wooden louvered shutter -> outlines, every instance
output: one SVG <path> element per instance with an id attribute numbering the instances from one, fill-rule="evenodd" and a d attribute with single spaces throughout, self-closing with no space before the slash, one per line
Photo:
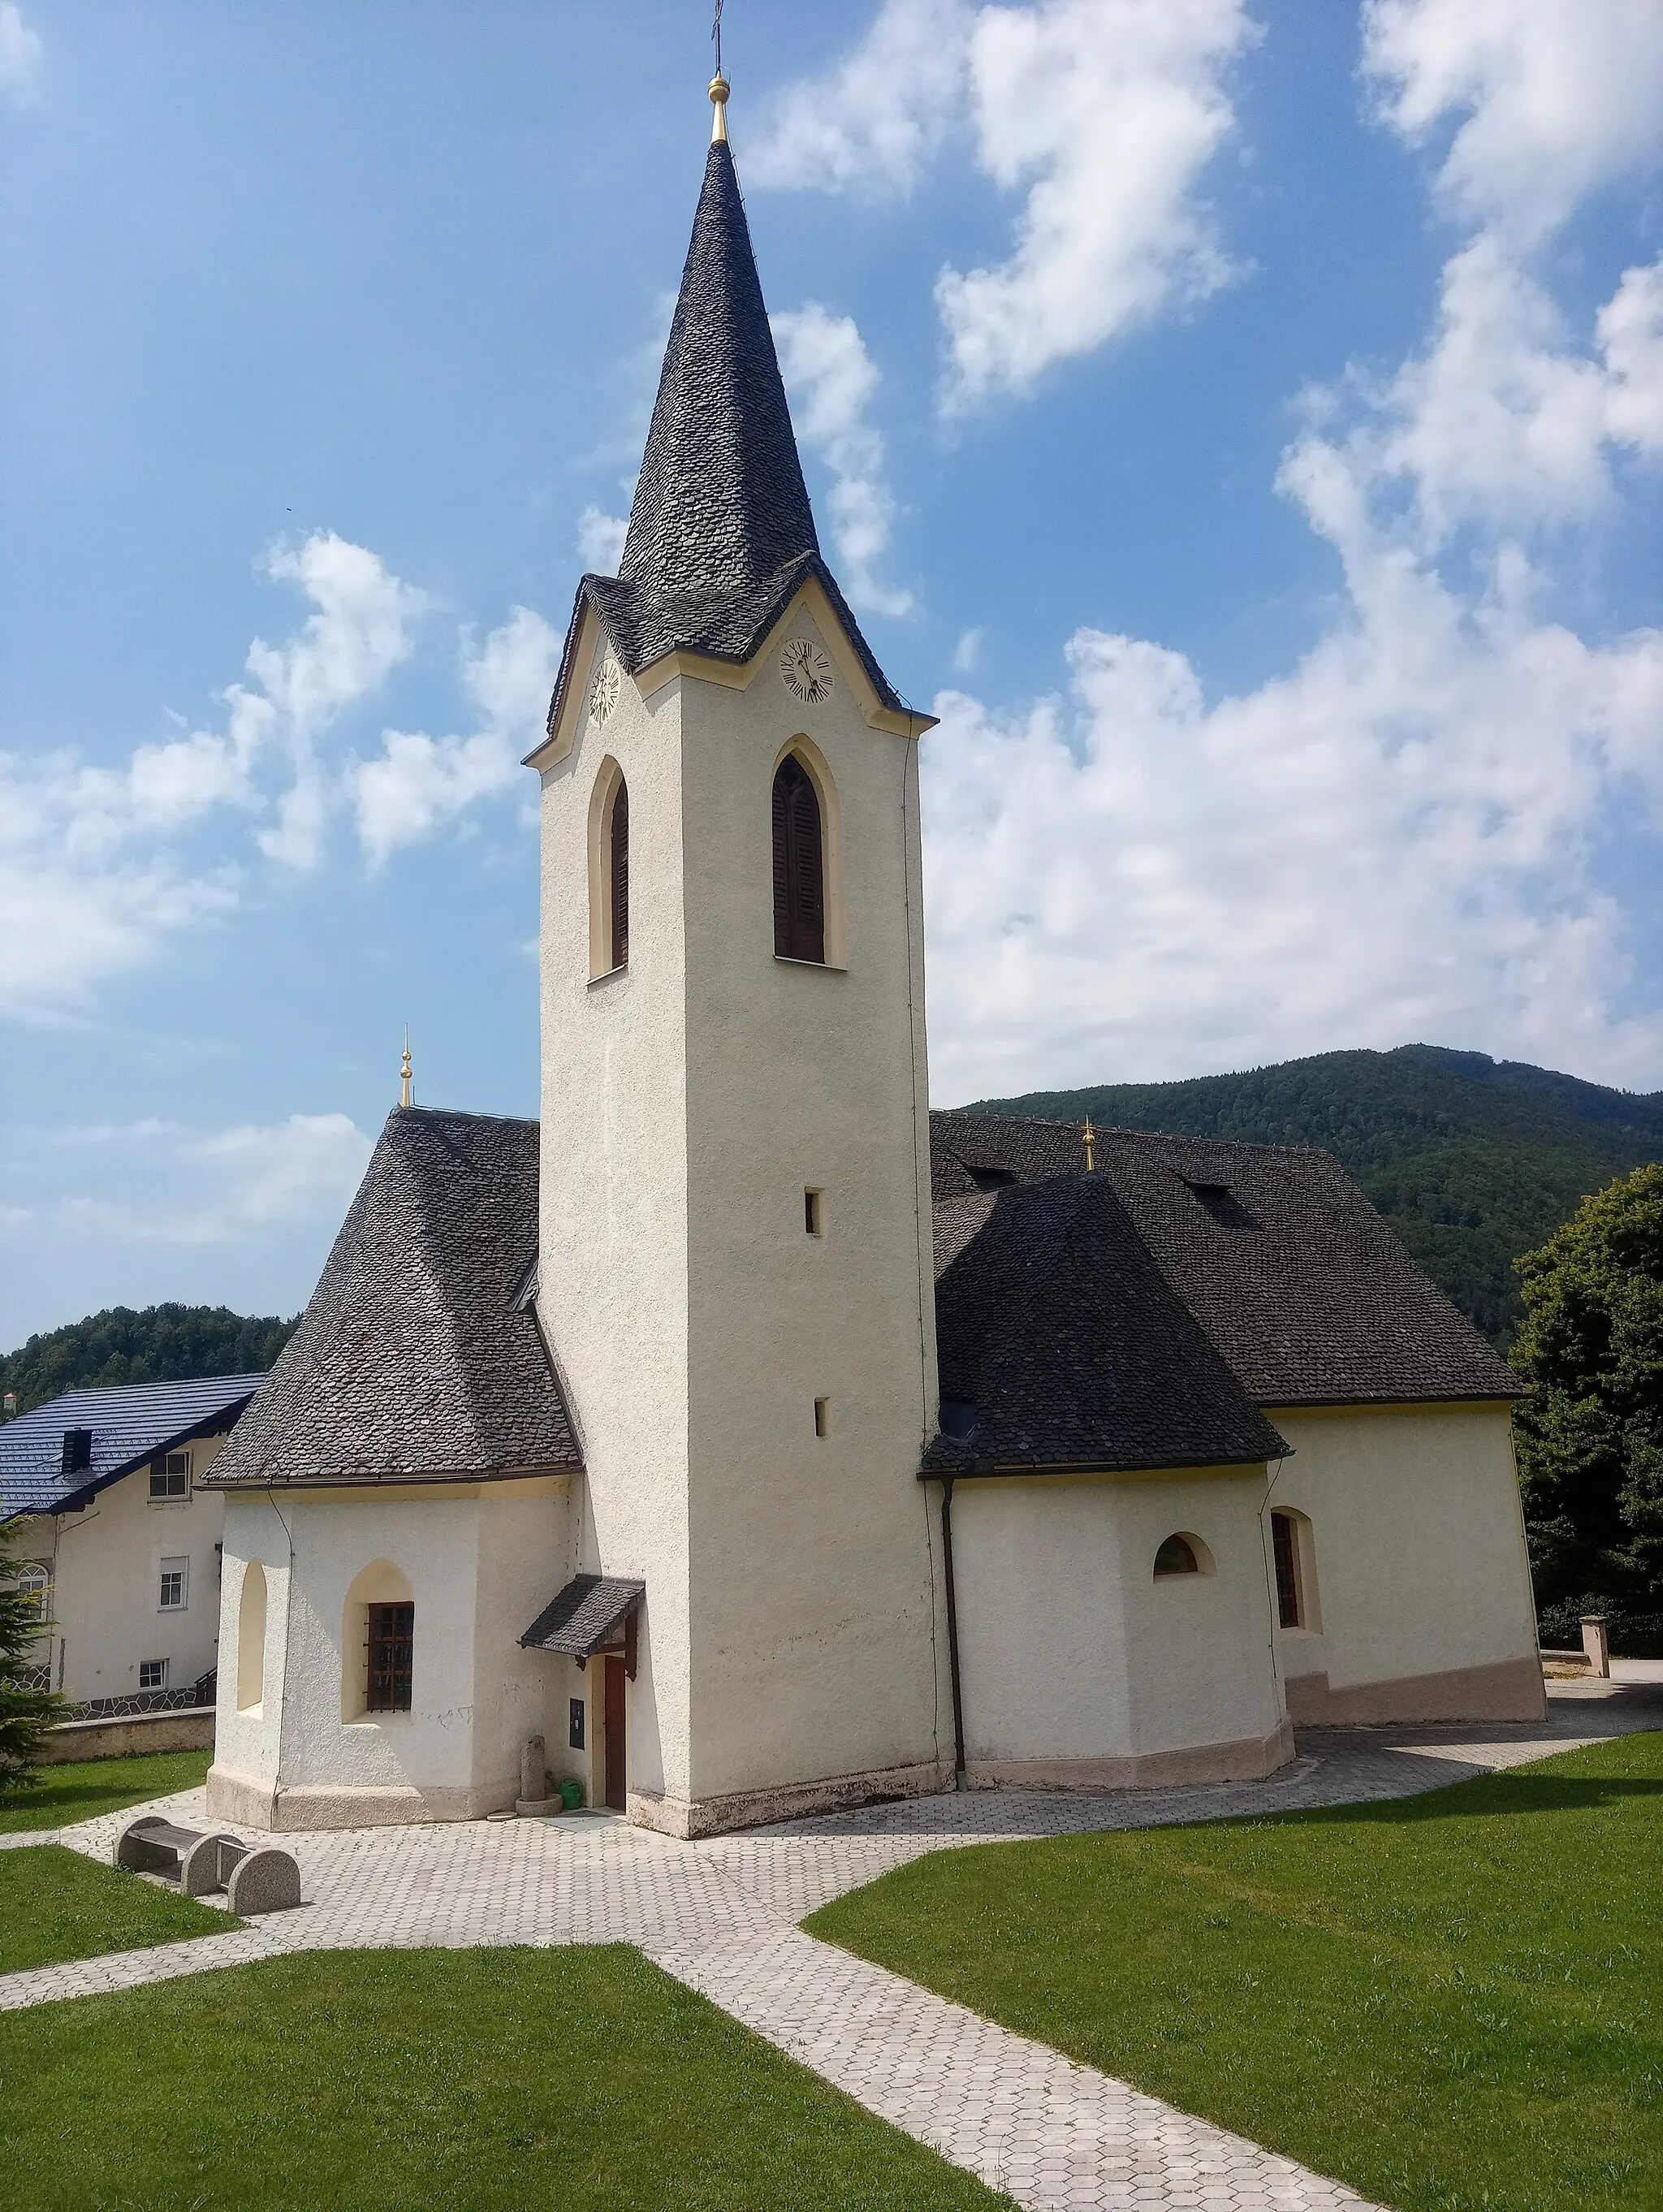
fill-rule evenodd
<path id="1" fill-rule="evenodd" d="M 611 901 L 611 963 L 614 969 L 627 966 L 628 957 L 628 806 L 627 786 L 621 777 L 613 800 L 610 827 Z"/>
<path id="2" fill-rule="evenodd" d="M 815 787 L 796 758 L 787 756 L 776 775 L 774 790 L 774 884 L 776 955 L 822 963 L 824 957 L 823 887 L 820 809 Z"/>
<path id="3" fill-rule="evenodd" d="M 773 883 L 775 957 L 792 957 L 789 794 L 786 770 L 792 764 L 788 759 L 775 775 L 772 797 Z"/>

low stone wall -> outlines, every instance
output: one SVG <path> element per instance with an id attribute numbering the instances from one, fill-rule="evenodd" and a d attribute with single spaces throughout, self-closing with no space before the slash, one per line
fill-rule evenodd
<path id="1" fill-rule="evenodd" d="M 212 1748 L 215 1736 L 215 1707 L 211 1706 L 77 1720 L 59 1724 L 50 1731 L 39 1757 L 45 1765 L 165 1751 Z"/>

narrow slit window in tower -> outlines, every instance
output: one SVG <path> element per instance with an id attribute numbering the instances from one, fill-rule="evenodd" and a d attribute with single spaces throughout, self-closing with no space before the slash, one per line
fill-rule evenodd
<path id="1" fill-rule="evenodd" d="M 829 1399 L 821 1396 L 814 1401 L 814 1414 L 815 1431 L 816 1437 L 824 1438 L 829 1432 Z"/>
<path id="2" fill-rule="evenodd" d="M 808 1188 L 804 1190 L 805 1232 L 811 1237 L 823 1236 L 823 1193 L 818 1188 Z"/>

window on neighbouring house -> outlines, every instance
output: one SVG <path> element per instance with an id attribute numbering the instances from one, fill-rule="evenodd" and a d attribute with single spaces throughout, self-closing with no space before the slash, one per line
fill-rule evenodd
<path id="1" fill-rule="evenodd" d="M 1276 1510 L 1272 1515 L 1272 1547 L 1280 1625 L 1286 1629 L 1302 1626 L 1299 1567 L 1298 1531 L 1293 1516 Z"/>
<path id="2" fill-rule="evenodd" d="M 382 1711 L 410 1711 L 412 1700 L 414 1602 L 387 1601 L 368 1604 L 367 1710 Z"/>
<path id="3" fill-rule="evenodd" d="M 777 769 L 773 787 L 773 840 L 774 943 L 775 957 L 824 964 L 824 906 L 821 808 L 813 782 L 798 757 L 788 753 Z"/>
<path id="4" fill-rule="evenodd" d="M 168 1452 L 163 1460 L 152 1464 L 149 1477 L 149 1496 L 154 1500 L 186 1498 L 190 1492 L 191 1456 L 189 1450 Z"/>
<path id="5" fill-rule="evenodd" d="M 166 1559 L 161 1562 L 160 1597 L 159 1602 L 161 1609 L 183 1609 L 187 1603 L 188 1559 Z"/>
<path id="6" fill-rule="evenodd" d="M 1182 1534 L 1174 1534 L 1164 1540 L 1157 1549 L 1153 1571 L 1157 1577 L 1195 1573 L 1200 1571 L 1195 1552 L 1188 1540 Z"/>
<path id="7" fill-rule="evenodd" d="M 161 1690 L 167 1688 L 169 1662 L 165 1659 L 139 1662 L 139 1688 L 142 1692 Z"/>
<path id="8" fill-rule="evenodd" d="M 823 1193 L 817 1188 L 805 1188 L 804 1193 L 804 1224 L 806 1233 L 815 1237 L 823 1235 Z"/>
<path id="9" fill-rule="evenodd" d="M 18 1569 L 15 1579 L 15 1589 L 19 1597 L 31 1603 L 43 1625 L 51 1618 L 52 1586 L 51 1569 L 42 1562 L 26 1562 Z"/>

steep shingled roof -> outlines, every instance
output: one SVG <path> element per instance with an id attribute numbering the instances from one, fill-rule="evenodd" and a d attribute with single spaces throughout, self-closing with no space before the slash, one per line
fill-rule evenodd
<path id="1" fill-rule="evenodd" d="M 883 704 L 899 711 L 903 704 L 878 665 L 822 556 L 731 155 L 725 140 L 711 145 L 617 578 L 586 574 L 580 580 L 547 725 L 552 733 L 567 694 L 585 605 L 592 605 L 623 667 L 634 677 L 677 649 L 741 664 L 751 658 L 793 594 L 810 574 L 822 583 Z"/>
<path id="2" fill-rule="evenodd" d="M 1145 1250 L 1259 1407 L 1499 1400 L 1521 1395 L 1511 1369 L 1423 1274 L 1334 1160 L 1320 1152 L 1109 1131 L 1096 1133 L 1096 1160 Z M 1077 1172 L 1084 1164 L 1080 1131 L 1072 1126 L 958 1113 L 932 1114 L 932 1172 L 938 1202 L 1008 1176 L 1020 1184 Z"/>
<path id="3" fill-rule="evenodd" d="M 538 1127 L 530 1121 L 410 1108 L 392 1110 L 300 1325 L 211 1471 L 211 1486 L 402 1480 L 478 1480 L 530 1471 L 576 1470 L 581 1464 L 574 1429 L 526 1292 L 537 1257 Z"/>
<path id="4" fill-rule="evenodd" d="M 1286 1443 L 1256 1409 L 1143 1246 L 1106 1177 L 1078 1173 L 947 1199 L 938 1208 L 937 1322 L 944 1425 L 924 1461 L 927 1472 L 1074 1465 L 1126 1469 L 1259 1463 L 1286 1453 Z"/>
<path id="5" fill-rule="evenodd" d="M 257 1373 L 77 1389 L 65 1394 L 0 1426 L 0 1517 L 11 1513 L 78 1511 L 99 1492 L 178 1445 L 229 1428 L 266 1377 Z M 70 1430 L 90 1431 L 88 1463 L 70 1474 L 63 1474 L 63 1437 Z"/>
<path id="6" fill-rule="evenodd" d="M 797 557 L 820 550 L 731 152 L 725 141 L 711 144 L 618 573 L 620 580 L 662 602 L 683 594 L 754 594 Z"/>

